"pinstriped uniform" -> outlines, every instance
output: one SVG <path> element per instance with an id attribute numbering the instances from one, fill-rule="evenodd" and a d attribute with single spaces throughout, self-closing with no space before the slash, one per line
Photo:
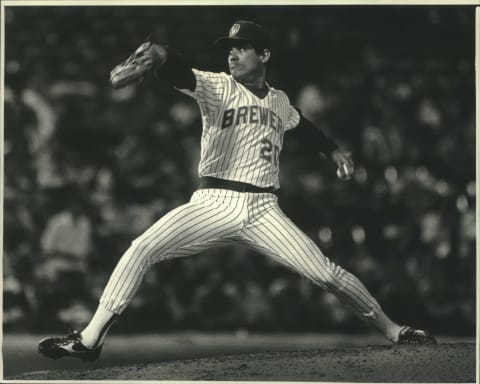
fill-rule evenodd
<path id="1" fill-rule="evenodd" d="M 283 144 L 283 132 L 293 128 L 299 123 L 300 117 L 296 109 L 292 107 L 286 94 L 282 91 L 269 87 L 269 93 L 264 99 L 259 98 L 230 76 L 224 73 L 216 73 L 200 71 L 193 69 L 197 82 L 196 91 L 180 90 L 196 99 L 201 111 L 203 127 L 201 142 L 201 159 L 199 165 L 199 176 L 209 176 L 248 183 L 262 187 L 274 186 L 278 188 L 279 155 Z"/>
<path id="2" fill-rule="evenodd" d="M 113 272 L 100 300 L 101 304 L 108 310 L 120 314 L 131 301 L 145 274 L 153 264 L 169 259 L 193 255 L 213 247 L 233 243 L 239 243 L 266 255 L 291 269 L 300 273 L 333 294 L 360 317 L 369 320 L 375 319 L 381 311 L 380 306 L 357 278 L 329 260 L 311 239 L 306 236 L 281 210 L 273 193 L 238 192 L 224 189 L 208 188 L 195 191 L 189 202 L 167 213 L 134 241 L 122 257 Z M 195 92 L 180 90 L 197 100 L 202 114 L 203 126 L 199 175 L 247 183 L 262 187 L 274 186 L 278 188 L 278 156 L 282 146 L 284 131 L 297 127 L 300 117 L 298 112 L 293 108 L 284 92 L 270 88 L 267 96 L 261 100 L 227 74 L 193 70 L 197 81 Z"/>

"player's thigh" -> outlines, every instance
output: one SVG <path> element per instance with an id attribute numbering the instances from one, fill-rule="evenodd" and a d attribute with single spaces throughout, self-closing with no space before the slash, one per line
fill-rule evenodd
<path id="1" fill-rule="evenodd" d="M 222 244 L 223 239 L 228 238 L 238 230 L 238 226 L 241 222 L 238 211 L 235 206 L 227 207 L 216 199 L 195 199 L 188 203 L 178 207 L 166 214 L 140 236 L 131 243 L 136 249 L 137 256 L 147 255 L 169 258 L 175 255 L 186 255 L 198 252 L 212 246 Z"/>
<path id="2" fill-rule="evenodd" d="M 331 279 L 335 266 L 322 252 L 312 239 L 310 238 L 283 213 L 276 203 L 269 210 L 255 221 L 253 225 L 243 232 L 243 239 L 247 245 L 257 251 L 266 255 L 290 268 L 295 270 L 323 285 Z"/>

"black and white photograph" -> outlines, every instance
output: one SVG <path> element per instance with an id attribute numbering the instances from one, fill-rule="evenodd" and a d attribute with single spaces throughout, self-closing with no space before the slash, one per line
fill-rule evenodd
<path id="1" fill-rule="evenodd" d="M 52 2 L 8 0 L 2 4 L 2 142 L 3 381 L 140 381 L 331 382 L 477 382 L 476 208 L 476 33 L 475 2 L 453 3 L 280 4 L 167 2 Z"/>

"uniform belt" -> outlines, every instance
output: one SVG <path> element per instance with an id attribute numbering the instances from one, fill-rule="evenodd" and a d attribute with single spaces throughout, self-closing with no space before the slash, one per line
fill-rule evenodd
<path id="1" fill-rule="evenodd" d="M 221 179 L 213 177 L 200 177 L 199 189 L 214 188 L 224 189 L 231 190 L 239 192 L 264 193 L 273 193 L 276 189 L 273 187 L 267 187 L 263 188 L 251 184 L 240 182 Z"/>

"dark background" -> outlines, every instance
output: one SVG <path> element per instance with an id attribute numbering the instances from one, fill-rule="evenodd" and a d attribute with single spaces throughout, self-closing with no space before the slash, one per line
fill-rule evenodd
<path id="1" fill-rule="evenodd" d="M 334 260 L 361 279 L 395 321 L 429 328 L 435 333 L 473 335 L 475 323 L 475 133 L 474 8 L 461 6 L 341 6 L 65 7 L 10 7 L 5 7 L 5 109 L 4 254 L 4 331 L 55 332 L 86 323 L 118 258 L 133 239 L 163 214 L 188 200 L 197 185 L 196 170 L 201 129 L 198 107 L 191 99 L 169 88 L 164 80 L 149 78 L 142 84 L 113 92 L 108 82 L 109 70 L 132 52 L 151 33 L 183 52 L 200 69 L 226 71 L 226 58 L 211 43 L 225 34 L 236 19 L 252 19 L 270 29 L 275 40 L 267 79 L 272 86 L 285 90 L 295 105 L 352 153 L 358 167 L 352 182 L 337 181 L 333 166 L 310 150 L 311 141 L 295 132 L 287 133 L 282 157 L 280 206 Z M 364 330 L 363 325 L 320 288 L 267 259 L 242 248 L 229 247 L 186 259 L 167 261 L 151 270 L 114 332 L 185 330 L 352 332 Z"/>

